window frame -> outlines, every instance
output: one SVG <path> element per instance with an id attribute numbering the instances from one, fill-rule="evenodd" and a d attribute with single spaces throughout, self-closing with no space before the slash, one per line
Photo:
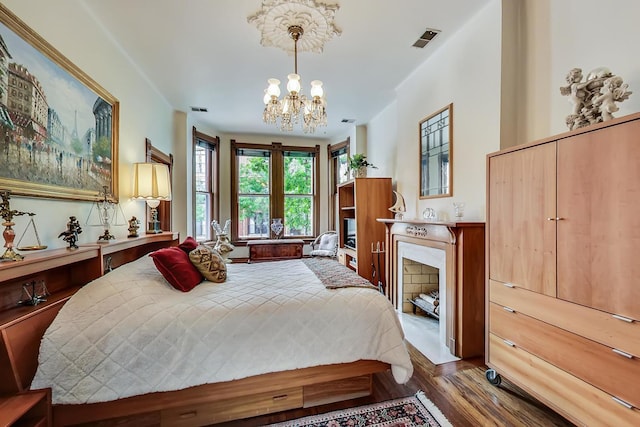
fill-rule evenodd
<path id="1" fill-rule="evenodd" d="M 345 141 L 327 146 L 328 170 L 329 171 L 328 176 L 329 200 L 328 207 L 328 225 L 330 230 L 337 230 L 337 220 L 338 214 L 337 210 L 338 202 L 338 185 L 341 184 L 339 173 L 339 168 L 337 163 L 338 153 L 346 149 L 347 156 L 350 156 L 350 138 L 348 137 Z"/>
<path id="2" fill-rule="evenodd" d="M 192 198 L 192 220 L 192 235 L 196 236 L 196 211 L 197 195 L 201 193 L 207 194 L 211 201 L 208 214 L 209 218 L 208 223 L 210 224 L 214 219 L 219 221 L 220 213 L 219 193 L 220 157 L 220 138 L 217 136 L 213 137 L 204 133 L 198 131 L 195 126 L 192 129 L 192 181 L 193 185 Z M 197 157 L 196 152 L 198 145 L 202 148 L 206 149 L 206 164 L 207 176 L 205 180 L 207 184 L 207 191 L 197 191 L 196 176 L 197 171 L 196 162 Z M 205 240 L 213 240 L 215 237 L 209 225 L 206 232 L 207 237 Z"/>
<path id="3" fill-rule="evenodd" d="M 302 239 L 311 242 L 318 233 L 320 206 L 319 187 L 320 165 L 319 161 L 320 145 L 311 146 L 285 146 L 281 143 L 275 142 L 268 144 L 244 143 L 231 139 L 231 209 L 232 229 L 231 236 L 234 244 L 242 245 L 251 240 L 259 240 L 264 238 L 239 238 L 237 224 L 239 224 L 238 192 L 239 188 L 239 159 L 237 153 L 238 149 L 270 151 L 270 165 L 269 169 L 270 191 L 270 218 L 285 218 L 284 205 L 285 198 L 284 187 L 284 160 L 285 152 L 298 152 L 313 153 L 313 160 L 312 195 L 313 205 L 312 236 L 282 236 L 283 239 Z"/>

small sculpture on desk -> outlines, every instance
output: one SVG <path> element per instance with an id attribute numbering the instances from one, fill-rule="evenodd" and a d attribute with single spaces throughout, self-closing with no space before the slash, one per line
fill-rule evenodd
<path id="1" fill-rule="evenodd" d="M 216 220 L 211 221 L 211 225 L 215 232 L 217 239 L 215 244 L 213 248 L 219 252 L 225 263 L 231 263 L 231 259 L 228 259 L 228 254 L 234 250 L 235 248 L 229 239 L 228 232 L 229 234 L 230 228 L 231 220 L 227 219 L 223 229 Z"/>
<path id="2" fill-rule="evenodd" d="M 140 226 L 140 222 L 135 216 L 131 216 L 133 217 L 128 221 L 129 225 L 128 229 L 129 233 L 127 237 L 132 238 L 139 237 L 138 230 Z"/>
<path id="3" fill-rule="evenodd" d="M 403 197 L 399 192 L 393 191 L 396 197 L 396 200 L 393 206 L 387 209 L 394 213 L 394 218 L 402 221 L 405 211 L 406 213 L 406 207 L 405 202 Z"/>
<path id="4" fill-rule="evenodd" d="M 70 216 L 67 225 L 67 229 L 59 234 L 58 238 L 62 237 L 69 245 L 69 249 L 78 249 L 77 243 L 76 245 L 79 235 L 82 231 L 81 227 L 75 216 Z"/>

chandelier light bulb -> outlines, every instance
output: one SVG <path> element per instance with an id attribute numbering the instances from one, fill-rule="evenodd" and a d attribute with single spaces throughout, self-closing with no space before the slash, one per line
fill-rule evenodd
<path id="1" fill-rule="evenodd" d="M 299 93 L 301 88 L 300 77 L 298 74 L 293 74 L 293 73 L 288 75 L 288 79 L 287 88 L 290 94 Z"/>
<path id="2" fill-rule="evenodd" d="M 279 97 L 281 92 L 279 87 L 280 81 L 277 79 L 272 78 L 267 80 L 269 85 L 267 89 L 267 94 L 271 97 L 275 96 L 277 98 Z"/>
<path id="3" fill-rule="evenodd" d="M 315 98 L 315 97 L 322 98 L 323 94 L 322 81 L 318 80 L 314 80 L 312 81 L 311 82 L 311 88 L 310 92 L 311 96 Z"/>

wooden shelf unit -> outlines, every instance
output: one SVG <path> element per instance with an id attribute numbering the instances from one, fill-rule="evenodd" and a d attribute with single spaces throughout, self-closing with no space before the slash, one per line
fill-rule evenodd
<path id="1" fill-rule="evenodd" d="M 338 224 L 339 236 L 339 259 L 348 267 L 355 271 L 364 278 L 373 282 L 372 253 L 371 248 L 377 244 L 385 241 L 385 226 L 375 219 L 380 218 L 391 218 L 393 214 L 387 209 L 393 204 L 392 185 L 391 178 L 355 178 L 338 186 L 338 204 L 339 220 Z M 356 249 L 351 249 L 344 246 L 345 239 L 344 218 L 354 218 L 356 222 Z M 381 271 L 377 274 L 375 286 L 378 280 L 384 281 L 384 270 L 381 266 Z"/>
<path id="2" fill-rule="evenodd" d="M 0 426 L 23 427 L 48 427 L 52 425 L 51 408 L 51 394 L 49 389 L 31 391 L 9 396 L 0 396 Z"/>

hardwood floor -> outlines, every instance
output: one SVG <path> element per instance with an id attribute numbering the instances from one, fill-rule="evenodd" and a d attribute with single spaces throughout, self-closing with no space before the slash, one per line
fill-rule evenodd
<path id="1" fill-rule="evenodd" d="M 485 377 L 486 367 L 482 359 L 471 359 L 439 365 L 434 365 L 412 346 L 408 345 L 414 368 L 414 375 L 406 385 L 400 385 L 395 382 L 390 372 L 374 375 L 374 393 L 368 397 L 312 408 L 287 411 L 248 419 L 219 424 L 217 427 L 256 426 L 299 418 L 304 416 L 311 415 L 408 396 L 413 394 L 419 390 L 423 390 L 428 398 L 435 403 L 454 426 L 459 427 L 495 426 L 514 427 L 554 426 L 569 427 L 574 425 L 532 398 L 523 391 L 504 378 L 499 388 L 489 384 Z"/>

